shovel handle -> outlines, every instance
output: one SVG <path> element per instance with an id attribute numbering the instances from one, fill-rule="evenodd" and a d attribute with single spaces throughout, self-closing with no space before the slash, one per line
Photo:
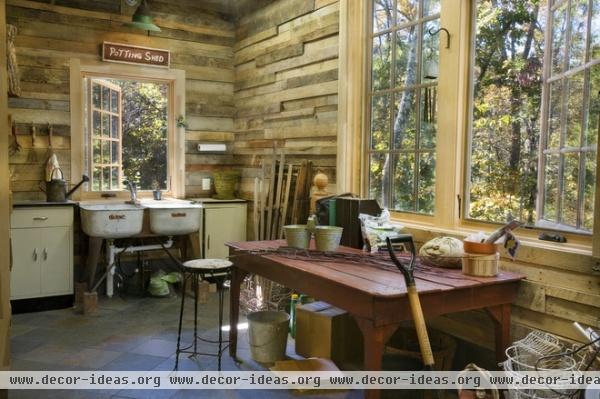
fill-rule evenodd
<path id="1" fill-rule="evenodd" d="M 416 286 L 411 284 L 407 289 L 409 301 L 418 339 L 424 366 L 433 366 L 435 362 L 433 355 L 425 321 Z"/>

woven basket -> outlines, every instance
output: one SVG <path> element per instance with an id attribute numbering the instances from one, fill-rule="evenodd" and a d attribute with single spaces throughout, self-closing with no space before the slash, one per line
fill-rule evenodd
<path id="1" fill-rule="evenodd" d="M 235 199 L 235 192 L 236 186 L 240 179 L 241 172 L 237 170 L 228 170 L 224 171 L 217 171 L 213 172 L 214 184 L 216 193 L 212 198 L 224 200 Z"/>

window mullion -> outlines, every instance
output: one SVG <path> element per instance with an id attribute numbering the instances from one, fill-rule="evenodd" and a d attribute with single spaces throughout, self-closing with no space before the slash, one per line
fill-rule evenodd
<path id="1" fill-rule="evenodd" d="M 394 180 L 395 166 L 393 157 L 390 151 L 394 149 L 394 114 L 396 94 L 395 92 L 390 92 L 389 111 L 390 118 L 389 123 L 389 133 L 388 152 L 387 156 L 388 162 L 387 168 L 388 178 L 388 182 L 387 187 L 388 191 L 386 200 L 387 200 L 387 208 L 393 208 L 394 188 L 395 187 Z M 395 83 L 395 77 L 397 50 L 397 32 L 396 28 L 397 18 L 397 0 L 393 0 L 393 16 L 391 34 L 391 54 L 390 83 L 389 87 L 393 91 Z"/>

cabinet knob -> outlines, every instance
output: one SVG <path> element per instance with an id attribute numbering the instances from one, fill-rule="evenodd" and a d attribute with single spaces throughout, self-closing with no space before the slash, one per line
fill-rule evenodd
<path id="1" fill-rule="evenodd" d="M 38 258 L 37 249 L 34 248 L 32 256 L 34 261 L 37 261 Z"/>
<path id="2" fill-rule="evenodd" d="M 44 261 L 46 261 L 48 256 L 47 255 L 47 251 L 45 247 L 43 250 L 42 256 Z"/>
<path id="3" fill-rule="evenodd" d="M 210 235 L 208 235 L 207 238 L 207 249 L 210 249 Z"/>
<path id="4" fill-rule="evenodd" d="M 44 221 L 48 220 L 48 217 L 44 216 L 40 216 L 42 217 L 34 217 L 33 220 L 38 221 Z"/>

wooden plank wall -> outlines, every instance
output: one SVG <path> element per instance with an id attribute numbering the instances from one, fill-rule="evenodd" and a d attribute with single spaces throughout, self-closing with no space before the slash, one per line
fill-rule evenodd
<path id="1" fill-rule="evenodd" d="M 233 150 L 236 162 L 243 170 L 241 193 L 244 198 L 252 199 L 254 179 L 262 162 L 269 163 L 274 146 L 285 151 L 287 161 L 299 165 L 302 159 L 311 159 L 316 168 L 328 174 L 333 187 L 335 180 L 337 121 L 339 2 L 335 0 L 280 0 L 271 3 L 256 11 L 241 17 L 236 25 L 236 42 L 234 48 L 235 79 L 234 92 L 235 114 L 234 123 L 235 139 Z"/>
<path id="2" fill-rule="evenodd" d="M 153 0 L 151 8 L 162 31 L 150 34 L 124 26 L 134 11 L 120 0 L 83 1 L 79 0 L 35 1 L 23 0 L 7 0 L 7 22 L 18 26 L 17 55 L 21 73 L 22 97 L 9 99 L 9 111 L 17 124 L 18 141 L 24 149 L 10 159 L 14 200 L 45 198 L 38 186 L 48 153 L 48 124 L 52 124 L 55 137 L 54 147 L 68 180 L 70 164 L 69 58 L 100 59 L 100 44 L 106 40 L 170 49 L 172 53 L 172 67 L 186 70 L 186 111 L 189 128 L 186 134 L 186 194 L 191 197 L 209 194 L 201 191 L 201 179 L 217 165 L 226 165 L 232 162 L 231 153 L 215 156 L 199 155 L 196 150 L 198 142 L 220 142 L 231 143 L 233 139 L 233 91 L 234 75 L 233 64 L 234 24 L 229 13 L 230 5 L 220 0 L 195 1 L 183 0 L 175 3 L 167 0 Z M 34 124 L 39 136 L 34 145 L 29 135 Z"/>

